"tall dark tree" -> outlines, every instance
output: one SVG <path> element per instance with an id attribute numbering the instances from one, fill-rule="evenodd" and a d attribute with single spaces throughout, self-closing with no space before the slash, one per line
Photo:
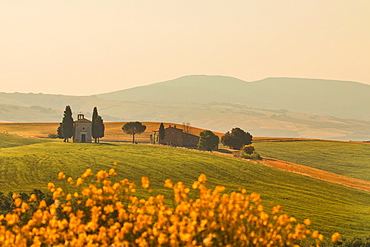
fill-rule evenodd
<path id="1" fill-rule="evenodd" d="M 93 111 L 92 120 L 92 137 L 94 138 L 95 142 L 95 143 L 99 143 L 100 140 L 98 139 L 104 137 L 104 131 L 105 129 L 102 118 L 98 114 L 97 107 L 94 107 Z"/>
<path id="2" fill-rule="evenodd" d="M 68 105 L 65 110 L 61 128 L 64 140 L 64 142 L 67 142 L 73 135 L 73 122 L 72 112 L 70 106 Z"/>
<path id="3" fill-rule="evenodd" d="M 200 137 L 199 142 L 197 146 L 198 149 L 201 150 L 211 151 L 217 149 L 218 147 L 219 141 L 219 137 L 209 130 L 205 130 L 200 133 Z"/>
<path id="4" fill-rule="evenodd" d="M 245 131 L 239 128 L 233 128 L 230 133 L 229 130 L 221 139 L 221 143 L 224 145 L 234 149 L 240 149 L 245 145 L 250 145 L 252 142 L 252 136 L 249 132 L 245 132 Z"/>
<path id="5" fill-rule="evenodd" d="M 64 138 L 63 133 L 63 129 L 62 131 L 63 125 L 61 122 L 58 128 L 57 127 L 57 132 L 58 138 L 64 139 L 62 138 Z"/>
<path id="6" fill-rule="evenodd" d="M 104 137 L 105 126 L 104 125 L 103 120 L 101 116 L 98 116 L 95 121 L 95 131 L 96 137 L 93 137 L 98 139 L 97 140 L 98 144 L 100 142 L 100 138 Z M 96 141 L 96 140 L 95 138 L 95 143 Z"/>
<path id="7" fill-rule="evenodd" d="M 165 130 L 163 122 L 162 124 L 161 122 L 158 133 L 159 134 L 159 138 L 160 140 L 164 140 L 165 136 Z"/>
<path id="8" fill-rule="evenodd" d="M 122 128 L 123 131 L 128 134 L 131 134 L 133 138 L 132 141 L 132 143 L 135 143 L 135 136 L 136 134 L 140 134 L 146 130 L 146 126 L 144 125 L 140 122 L 136 121 L 137 122 L 129 122 L 125 124 Z"/>

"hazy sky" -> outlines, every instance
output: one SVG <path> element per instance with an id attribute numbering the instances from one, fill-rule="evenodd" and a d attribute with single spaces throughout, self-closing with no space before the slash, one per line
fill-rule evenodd
<path id="1" fill-rule="evenodd" d="M 80 95 L 94 94 L 118 90 L 167 80 L 186 75 L 196 74 L 223 75 L 231 76 L 250 81 L 271 77 L 295 77 L 349 80 L 370 84 L 370 0 L 364 0 L 202 0 L 135 0 L 129 1 L 77 0 L 23 0 L 0 0 L 0 92 L 35 92 Z"/>

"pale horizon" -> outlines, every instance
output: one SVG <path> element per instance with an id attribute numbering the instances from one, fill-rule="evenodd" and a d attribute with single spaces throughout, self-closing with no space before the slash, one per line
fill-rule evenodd
<path id="1" fill-rule="evenodd" d="M 318 1 L 262 1 L 236 0 L 232 2 L 214 1 L 173 1 L 167 0 L 151 1 L 147 0 L 127 1 L 37 1 L 33 0 L 13 1 L 0 0 L 0 32 L 3 36 L 0 40 L 0 92 L 40 93 L 51 94 L 79 95 L 83 96 L 110 92 L 169 80 L 188 75 L 217 75 L 234 77 L 246 81 L 255 81 L 270 77 L 285 77 L 353 81 L 370 85 L 370 33 L 368 29 L 370 22 L 370 2 L 357 0 Z"/>

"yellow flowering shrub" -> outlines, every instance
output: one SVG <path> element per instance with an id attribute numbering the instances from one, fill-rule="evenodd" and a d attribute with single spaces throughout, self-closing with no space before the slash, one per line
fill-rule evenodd
<path id="1" fill-rule="evenodd" d="M 112 247 L 127 246 L 261 246 L 293 246 L 300 240 L 311 238 L 318 244 L 324 237 L 317 231 L 312 231 L 307 228 L 312 222 L 307 219 L 302 223 L 297 223 L 296 219 L 283 213 L 281 206 L 274 206 L 268 211 L 261 203 L 261 196 L 255 193 L 247 194 L 245 189 L 230 194 L 224 193 L 225 187 L 217 186 L 212 190 L 206 187 L 206 176 L 202 174 L 193 184 L 191 188 L 187 188 L 182 182 L 174 183 L 168 179 L 164 182 L 164 186 L 173 190 L 175 203 L 173 207 L 164 204 L 164 195 L 150 196 L 146 199 L 141 199 L 135 196 L 136 185 L 126 179 L 119 181 L 114 181 L 116 170 L 100 171 L 95 174 L 88 168 L 79 178 L 75 179 L 68 177 L 61 171 L 57 177 L 78 188 L 76 192 L 69 193 L 50 182 L 47 187 L 53 194 L 54 203 L 48 206 L 45 201 L 36 202 L 36 196 L 32 195 L 28 202 L 24 202 L 14 193 L 15 210 L 5 215 L 0 215 L 0 246 L 108 246 Z M 21 218 L 30 213 L 30 206 L 34 206 L 37 202 L 37 207 L 26 223 L 21 224 Z M 151 181 L 146 177 L 141 180 L 143 189 L 148 189 Z M 194 198 L 188 198 L 191 189 L 196 191 L 198 196 Z M 338 241 L 340 235 L 336 232 L 332 237 L 332 241 Z"/>

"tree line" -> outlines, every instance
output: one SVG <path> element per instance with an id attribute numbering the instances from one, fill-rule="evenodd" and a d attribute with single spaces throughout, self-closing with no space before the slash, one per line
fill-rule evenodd
<path id="1" fill-rule="evenodd" d="M 200 133 L 199 141 L 196 148 L 200 150 L 211 151 L 217 149 L 220 142 L 224 145 L 232 149 L 241 150 L 240 155 L 249 158 L 255 154 L 255 148 L 251 145 L 253 136 L 248 132 L 246 132 L 240 128 L 236 127 L 227 132 L 220 138 L 211 131 L 209 130 L 205 130 Z M 66 142 L 72 137 L 74 133 L 72 111 L 69 105 L 65 108 L 63 119 L 58 129 L 58 136 Z M 102 117 L 98 114 L 97 107 L 94 107 L 92 117 L 92 136 L 97 144 L 100 142 L 100 138 L 104 137 L 104 133 L 105 129 Z M 128 122 L 123 125 L 122 130 L 127 134 L 132 135 L 132 143 L 136 143 L 135 136 L 142 133 L 146 130 L 146 126 L 138 121 L 133 122 Z M 165 130 L 164 125 L 162 122 L 159 127 L 158 134 L 160 139 L 164 141 L 165 135 Z M 190 123 L 184 123 L 184 133 L 190 133 Z"/>
<path id="2" fill-rule="evenodd" d="M 224 134 L 221 138 L 221 143 L 226 146 L 232 149 L 239 150 L 239 156 L 243 158 L 250 159 L 255 159 L 259 160 L 261 157 L 255 150 L 255 148 L 251 145 L 253 137 L 250 133 L 243 130 L 237 127 L 229 131 Z M 217 149 L 220 141 L 219 137 L 209 130 L 205 130 L 200 133 L 200 139 L 197 148 L 201 150 L 211 151 Z"/>
<path id="3" fill-rule="evenodd" d="M 59 126 L 57 130 L 57 133 L 59 138 L 64 139 L 64 142 L 68 142 L 71 137 L 73 137 L 74 133 L 74 122 L 71 108 L 68 104 L 65 109 L 62 121 Z M 100 142 L 100 138 L 104 137 L 105 128 L 102 117 L 98 114 L 97 107 L 93 107 L 92 124 L 92 136 L 94 139 L 95 143 L 99 143 Z"/>

